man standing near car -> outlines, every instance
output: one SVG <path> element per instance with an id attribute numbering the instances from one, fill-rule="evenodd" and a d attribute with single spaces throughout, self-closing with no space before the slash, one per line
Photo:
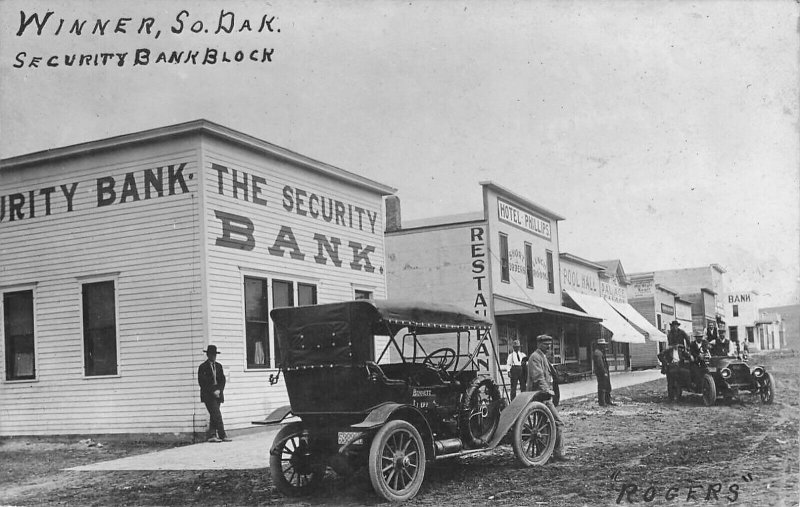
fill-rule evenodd
<path id="1" fill-rule="evenodd" d="M 552 344 L 553 338 L 548 335 L 539 335 L 536 339 L 536 344 L 537 348 L 530 356 L 527 363 L 527 391 L 542 391 L 554 396 L 553 381 L 550 362 L 547 356 Z M 556 424 L 556 439 L 554 453 L 551 460 L 556 461 L 568 461 L 564 454 L 563 441 L 563 423 L 559 416 L 558 412 L 551 399 L 544 402 L 553 414 Z"/>
<path id="2" fill-rule="evenodd" d="M 600 406 L 610 406 L 615 405 L 611 400 L 611 387 L 608 364 L 606 356 L 606 349 L 607 343 L 605 339 L 601 338 L 595 344 L 593 355 L 594 372 L 597 380 L 598 398 L 598 402 Z"/>
<path id="3" fill-rule="evenodd" d="M 520 352 L 520 341 L 516 339 L 512 342 L 513 351 L 509 355 L 507 361 L 507 366 L 509 373 L 511 388 L 511 399 L 513 400 L 516 396 L 517 386 L 524 377 L 522 368 L 523 362 L 526 357 L 524 353 Z M 520 384 L 521 391 L 525 391 L 525 384 Z"/>
<path id="4" fill-rule="evenodd" d="M 208 436 L 208 442 L 231 442 L 225 431 L 220 406 L 224 401 L 224 391 L 226 380 L 222 364 L 215 362 L 218 351 L 216 345 L 209 345 L 205 351 L 208 359 L 198 367 L 198 381 L 201 392 L 201 401 L 205 404 L 210 417 Z"/>
<path id="5" fill-rule="evenodd" d="M 667 336 L 668 340 L 668 345 L 671 347 L 683 346 L 684 348 L 688 348 L 691 340 L 685 331 L 680 328 L 680 324 L 677 320 L 673 320 L 670 324 L 670 329 Z"/>

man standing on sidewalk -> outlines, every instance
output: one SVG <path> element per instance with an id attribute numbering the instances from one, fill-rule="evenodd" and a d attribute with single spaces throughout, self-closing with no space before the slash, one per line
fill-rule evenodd
<path id="1" fill-rule="evenodd" d="M 527 365 L 527 385 L 526 391 L 542 391 L 554 396 L 553 383 L 550 363 L 547 356 L 551 346 L 553 338 L 547 335 L 539 335 L 536 340 L 537 349 L 530 355 Z M 556 440 L 554 452 L 551 461 L 567 461 L 570 459 L 564 456 L 563 437 L 563 423 L 559 416 L 558 412 L 551 399 L 544 402 L 553 414 L 556 424 Z"/>
<path id="2" fill-rule="evenodd" d="M 205 405 L 209 413 L 210 419 L 208 438 L 208 442 L 228 442 L 232 440 L 226 434 L 220 408 L 220 404 L 224 403 L 224 391 L 226 379 L 222 365 L 216 362 L 218 351 L 216 345 L 208 345 L 206 353 L 208 359 L 198 367 L 198 381 L 201 392 L 201 400 Z"/>
<path id="3" fill-rule="evenodd" d="M 600 406 L 610 406 L 615 405 L 611 400 L 611 387 L 608 364 L 605 351 L 607 344 L 606 340 L 602 338 L 595 343 L 593 355 L 594 372 L 597 380 L 598 402 Z"/>
<path id="4" fill-rule="evenodd" d="M 523 361 L 526 357 L 525 353 L 520 352 L 520 341 L 516 339 L 512 342 L 513 351 L 508 355 L 507 364 L 511 386 L 511 399 L 513 400 L 516 396 L 517 386 L 524 377 L 522 367 Z M 521 383 L 520 388 L 521 392 L 525 390 L 525 385 Z"/>

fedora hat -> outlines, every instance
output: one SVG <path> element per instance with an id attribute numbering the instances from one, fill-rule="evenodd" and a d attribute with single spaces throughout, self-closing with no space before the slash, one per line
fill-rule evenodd
<path id="1" fill-rule="evenodd" d="M 676 320 L 674 320 L 670 322 L 670 326 L 680 326 L 680 322 Z"/>
<path id="2" fill-rule="evenodd" d="M 598 345 L 607 345 L 608 343 L 606 339 L 602 338 L 600 338 L 597 342 Z"/>
<path id="3" fill-rule="evenodd" d="M 209 354 L 211 353 L 214 354 L 218 354 L 221 352 L 218 352 L 216 345 L 210 344 L 212 345 L 208 345 L 207 349 L 202 352 Z"/>

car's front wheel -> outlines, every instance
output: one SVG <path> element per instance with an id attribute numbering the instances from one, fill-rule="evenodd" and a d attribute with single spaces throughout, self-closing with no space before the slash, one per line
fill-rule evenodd
<path id="1" fill-rule="evenodd" d="M 717 395 L 715 382 L 713 378 L 710 374 L 705 374 L 703 378 L 702 385 L 702 395 L 705 406 L 713 406 L 716 401 Z"/>
<path id="2" fill-rule="evenodd" d="M 763 382 L 759 391 L 761 401 L 768 404 L 774 402 L 774 390 L 775 388 L 774 379 L 771 373 L 766 373 L 766 376 Z"/>
<path id="3" fill-rule="evenodd" d="M 371 482 L 375 491 L 384 498 L 392 502 L 398 502 L 407 500 L 415 496 L 420 488 L 424 477 L 426 462 L 424 443 L 417 429 L 411 424 L 402 420 L 393 420 L 386 423 L 376 434 L 371 444 L 369 456 L 369 473 Z"/>
<path id="4" fill-rule="evenodd" d="M 532 402 L 526 406 L 515 422 L 513 430 L 512 446 L 515 454 L 520 462 L 526 467 L 542 465 L 548 461 L 555 448 L 557 436 L 557 429 L 554 416 L 548 407 L 540 402 Z"/>
<path id="5" fill-rule="evenodd" d="M 289 496 L 297 496 L 311 491 L 321 483 L 327 466 L 317 461 L 319 457 L 312 452 L 304 432 L 302 423 L 296 422 L 284 426 L 276 436 L 270 454 L 270 473 L 273 483 L 280 492 Z"/>

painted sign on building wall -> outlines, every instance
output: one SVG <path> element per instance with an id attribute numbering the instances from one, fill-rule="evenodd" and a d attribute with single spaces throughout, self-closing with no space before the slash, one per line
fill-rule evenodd
<path id="1" fill-rule="evenodd" d="M 471 266 L 472 278 L 474 282 L 475 292 L 475 296 L 473 306 L 475 313 L 482 316 L 487 316 L 488 312 L 488 306 L 485 294 L 488 289 L 487 285 L 486 266 L 486 255 L 485 228 L 481 226 L 470 227 Z"/>
<path id="2" fill-rule="evenodd" d="M 514 225 L 548 240 L 551 240 L 551 230 L 550 221 L 537 216 L 520 209 L 498 198 L 498 218 L 502 221 Z"/>
<path id="3" fill-rule="evenodd" d="M 580 292 L 599 295 L 599 282 L 596 273 L 584 272 L 570 266 L 566 266 L 562 260 L 561 272 L 562 284 L 564 288 L 575 289 Z"/>
<path id="4" fill-rule="evenodd" d="M 625 288 L 620 286 L 605 282 L 600 282 L 601 296 L 605 299 L 621 303 L 626 303 L 627 301 L 626 292 Z"/>
<path id="5" fill-rule="evenodd" d="M 655 283 L 653 279 L 643 279 L 632 281 L 628 288 L 631 298 L 644 297 L 651 296 L 655 294 Z"/>
<path id="6" fill-rule="evenodd" d="M 379 242 L 382 232 L 377 225 L 378 212 L 335 197 L 288 185 L 282 186 L 280 202 L 272 202 L 261 195 L 268 182 L 263 178 L 217 164 L 211 164 L 217 179 L 217 193 L 250 204 L 254 210 L 263 209 L 281 210 L 285 213 L 297 215 L 330 227 L 325 232 L 339 230 L 345 233 L 349 230 L 371 233 Z M 268 245 L 267 252 L 271 255 L 281 257 L 287 256 L 296 260 L 304 260 L 308 257 L 317 264 L 326 265 L 330 261 L 335 267 L 348 267 L 353 270 L 371 273 L 376 270 L 369 256 L 377 250 L 375 245 L 362 243 L 354 240 L 343 241 L 341 234 L 325 234 L 315 230 L 310 238 L 317 248 L 311 251 L 303 251 L 292 227 L 288 225 L 281 225 L 276 233 L 271 234 L 266 238 Z M 249 251 L 255 249 L 257 241 L 262 241 L 262 231 L 256 231 L 255 223 L 250 217 L 214 209 L 214 214 L 221 224 L 221 235 L 216 238 L 215 245 Z M 341 245 L 348 245 L 344 253 L 339 250 Z M 381 274 L 384 268 L 378 267 Z"/>

